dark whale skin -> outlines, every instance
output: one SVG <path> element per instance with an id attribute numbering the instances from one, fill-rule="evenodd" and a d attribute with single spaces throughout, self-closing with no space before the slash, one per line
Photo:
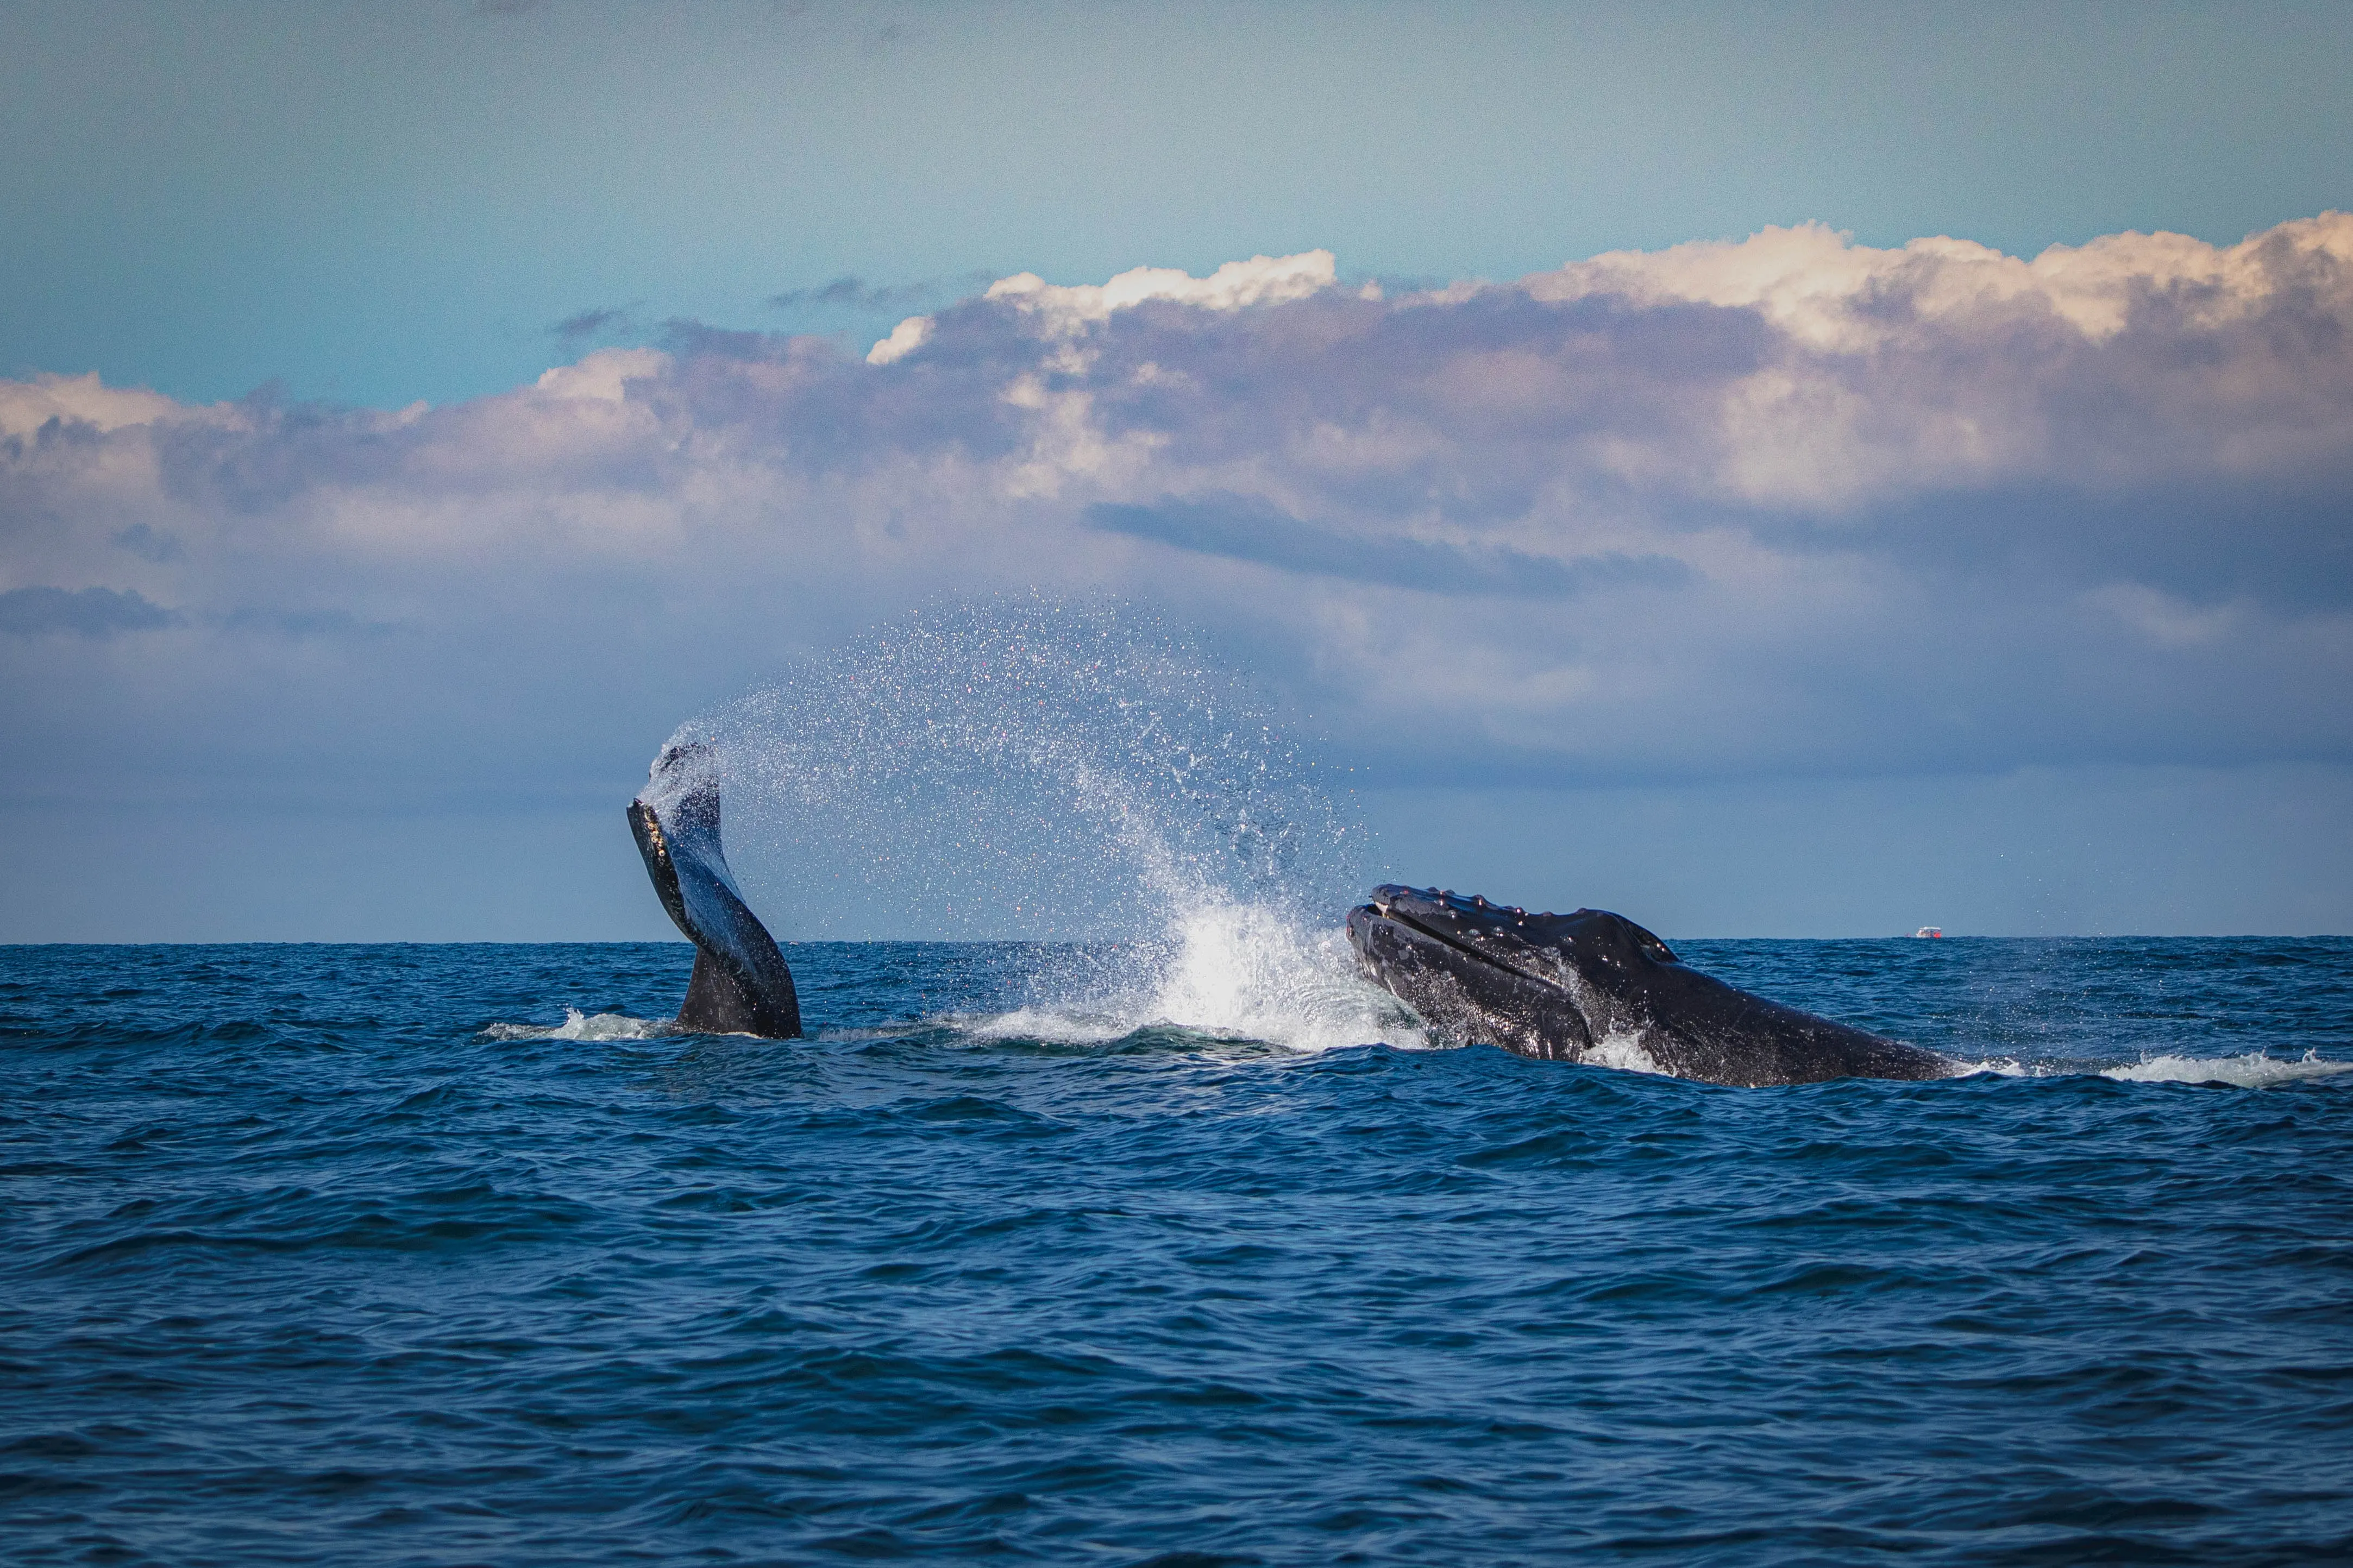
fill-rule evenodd
<path id="1" fill-rule="evenodd" d="M 719 788 L 702 747 L 667 747 L 654 763 L 647 788 L 628 808 L 628 821 L 658 896 L 672 921 L 697 947 L 697 958 L 677 1024 L 694 1032 L 741 1034 L 780 1039 L 799 1037 L 803 1032 L 793 976 L 777 945 L 736 889 L 721 847 Z"/>
<path id="2" fill-rule="evenodd" d="M 1527 1057 L 1571 1063 L 1596 1058 L 1596 1043 L 1632 1044 L 1662 1071 L 1699 1081 L 1738 1087 L 1805 1084 L 1848 1077 L 1926 1080 L 1952 1075 L 1955 1064 L 1934 1053 L 1753 995 L 1684 965 L 1660 938 L 1616 913 L 1589 910 L 1542 915 L 1436 889 L 1387 885 L 1348 915 L 1347 932 L 1368 975 L 1417 1010 L 1440 1036 L 1463 1043 L 1490 1043 Z"/>

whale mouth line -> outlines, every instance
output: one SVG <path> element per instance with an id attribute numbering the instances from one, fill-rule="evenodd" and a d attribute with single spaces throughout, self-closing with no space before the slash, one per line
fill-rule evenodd
<path id="1" fill-rule="evenodd" d="M 1394 908 L 1389 900 L 1376 896 L 1366 907 L 1380 919 L 1411 931 L 1482 963 L 1533 984 L 1566 993 L 1566 989 L 1556 980 L 1533 973 L 1494 954 L 1480 951 L 1461 938 L 1436 929 Z"/>

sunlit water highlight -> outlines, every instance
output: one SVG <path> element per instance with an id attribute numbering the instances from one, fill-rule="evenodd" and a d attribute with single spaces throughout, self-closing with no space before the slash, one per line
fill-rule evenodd
<path id="1" fill-rule="evenodd" d="M 892 1560 L 1228 1563 L 2335 1562 L 2353 1554 L 2353 941 L 1675 942 L 1695 963 L 1748 987 L 2016 1074 L 1742 1091 L 1412 1043 L 1380 1027 L 1304 944 L 1265 967 L 1240 917 L 1189 944 L 794 944 L 813 1040 L 779 1043 L 669 1032 L 691 958 L 684 946 L 17 948 L 0 952 L 0 1537 L 10 1563 L 442 1564 Z"/>

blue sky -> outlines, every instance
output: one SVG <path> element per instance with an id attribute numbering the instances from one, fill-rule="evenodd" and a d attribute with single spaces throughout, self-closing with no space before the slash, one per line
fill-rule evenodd
<path id="1" fill-rule="evenodd" d="M 1682 934 L 2353 929 L 2352 226 L 2319 216 L 2353 205 L 2353 15 L 2341 6 L 833 5 L 0 5 L 0 665 L 8 804 L 47 826 L 0 906 L 0 939 L 659 936 L 617 812 L 671 725 L 915 608 L 977 592 L 1109 597 L 1198 633 L 1350 767 L 1388 870 L 1532 903 L 1604 903 Z M 767 892 L 788 935 L 796 897 L 778 867 Z"/>
<path id="2" fill-rule="evenodd" d="M 948 295 L 1018 270 L 1080 284 L 1146 263 L 1203 271 L 1237 258 L 1331 248 L 1347 277 L 1507 279 L 1608 249 L 1655 247 L 1817 218 L 1879 246 L 1950 233 L 2020 254 L 2127 229 L 2168 228 L 2219 242 L 2346 202 L 2353 141 L 2343 69 L 2353 29 L 2342 5 L 841 5 L 575 0 L 482 9 L 462 1 L 99 4 L 0 5 L 0 372 L 84 371 L 206 402 L 281 380 L 295 396 L 391 406 L 502 391 L 554 363 L 556 323 L 615 310 L 614 338 L 679 316 L 736 328 L 863 331 L 879 313 L 813 298 L 838 279 Z"/>

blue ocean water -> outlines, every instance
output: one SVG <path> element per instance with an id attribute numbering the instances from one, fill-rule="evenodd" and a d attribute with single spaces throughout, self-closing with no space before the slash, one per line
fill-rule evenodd
<path id="1" fill-rule="evenodd" d="M 923 943 L 790 946 L 815 1038 L 791 1044 L 665 1034 L 692 956 L 684 945 L 36 947 L 0 952 L 0 1545 L 13 1563 L 2279 1563 L 2353 1561 L 2353 940 L 1678 942 L 1688 961 L 1762 993 L 2003 1069 L 1948 1080 L 1745 1090 L 1435 1048 L 1359 997 L 1248 972 L 1249 953 Z"/>

